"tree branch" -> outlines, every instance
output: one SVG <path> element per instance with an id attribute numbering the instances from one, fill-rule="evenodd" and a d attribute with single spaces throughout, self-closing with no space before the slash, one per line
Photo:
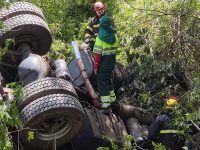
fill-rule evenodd
<path id="1" fill-rule="evenodd" d="M 160 13 L 164 15 L 178 15 L 174 13 L 167 13 L 166 9 L 165 11 L 161 11 L 153 9 L 152 10 L 148 9 L 146 9 L 136 8 L 132 5 L 126 0 L 124 0 L 129 6 L 135 10 L 148 11 L 152 12 L 156 12 Z"/>

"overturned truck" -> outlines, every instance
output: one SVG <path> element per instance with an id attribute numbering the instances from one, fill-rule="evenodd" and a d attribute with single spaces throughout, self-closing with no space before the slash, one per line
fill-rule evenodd
<path id="1" fill-rule="evenodd" d="M 14 81 L 21 82 L 23 86 L 22 92 L 23 96 L 17 100 L 17 104 L 24 127 L 20 132 L 19 136 L 21 145 L 21 149 L 50 149 L 54 148 L 61 149 L 96 149 L 99 147 L 111 147 L 111 143 L 105 137 L 109 139 L 113 139 L 119 146 L 123 146 L 123 137 L 128 134 L 132 135 L 136 142 L 141 141 L 148 137 L 148 131 L 147 126 L 151 124 L 154 120 L 154 116 L 150 113 L 142 109 L 130 105 L 119 103 L 112 104 L 113 113 L 107 114 L 102 114 L 100 110 L 95 107 L 98 102 L 98 97 L 95 91 L 95 76 L 93 72 L 93 54 L 89 51 L 79 50 L 77 45 L 74 45 L 74 49 L 79 58 L 75 57 L 66 64 L 65 60 L 53 60 L 43 56 L 50 50 L 52 38 L 44 16 L 41 10 L 33 4 L 26 2 L 16 2 L 9 7 L 1 10 L 0 15 L 0 19 L 3 23 L 6 30 L 1 31 L 0 43 L 1 47 L 4 47 L 5 40 L 11 38 L 15 40 L 15 44 L 11 47 L 4 56 L 0 64 L 0 72 L 5 83 L 9 83 Z M 121 64 L 117 63 L 112 76 L 114 83 L 115 92 L 118 93 L 127 75 Z M 34 134 L 34 138 L 30 140 L 26 137 L 31 130 Z M 76 62 L 81 59 L 81 66 Z M 138 122 L 143 125 L 140 127 Z"/>

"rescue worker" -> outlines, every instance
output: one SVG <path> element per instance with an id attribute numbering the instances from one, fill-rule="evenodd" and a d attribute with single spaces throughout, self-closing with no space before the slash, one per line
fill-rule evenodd
<path id="1" fill-rule="evenodd" d="M 96 2 L 91 6 L 93 6 L 93 10 L 94 10 L 96 15 L 91 19 L 85 31 L 86 32 L 85 37 L 85 39 L 83 47 L 88 50 L 88 49 L 92 51 L 93 49 L 93 45 L 94 47 L 95 40 L 98 35 L 99 29 L 100 18 L 105 15 L 105 5 L 101 2 Z"/>
<path id="2" fill-rule="evenodd" d="M 136 145 L 145 149 L 153 149 L 152 144 L 152 140 L 156 143 L 160 143 L 165 146 L 166 150 L 177 150 L 182 149 L 180 148 L 184 146 L 184 139 L 179 137 L 182 133 L 182 131 L 176 130 L 174 130 L 171 126 L 170 128 L 170 123 L 173 116 L 172 114 L 171 114 L 178 104 L 179 99 L 175 96 L 170 96 L 165 103 L 165 107 L 167 111 L 161 115 L 157 116 L 157 117 L 149 126 L 145 125 L 141 125 L 140 121 L 139 123 L 139 118 L 128 118 L 126 121 L 126 125 L 128 133 L 133 136 L 134 140 L 136 143 Z"/>
<path id="3" fill-rule="evenodd" d="M 182 137 L 179 135 L 183 134 L 183 131 L 175 130 L 173 129 L 169 126 L 172 118 L 173 118 L 173 114 L 172 116 L 173 111 L 179 103 L 179 98 L 176 96 L 170 96 L 167 100 L 164 105 L 166 109 L 166 112 L 162 115 L 158 116 L 154 122 L 149 126 L 149 137 L 148 139 L 152 141 L 155 141 L 164 145 L 167 150 L 172 150 L 170 149 L 177 150 L 182 149 L 180 148 L 184 146 L 184 138 L 180 138 Z"/>
<path id="4" fill-rule="evenodd" d="M 100 19 L 103 15 L 104 17 L 105 11 L 105 5 L 101 2 L 97 2 L 93 4 L 93 10 L 94 10 L 96 15 L 91 19 L 85 31 L 86 32 L 85 37 L 85 43 L 84 41 L 86 49 L 88 49 L 92 50 L 95 42 L 96 37 L 98 36 L 99 28 Z"/>
<path id="5" fill-rule="evenodd" d="M 114 68 L 116 62 L 116 58 L 118 43 L 118 41 L 115 35 L 114 29 L 113 29 L 110 17 L 108 16 L 103 16 L 100 21 L 100 24 L 99 33 L 96 39 L 95 45 L 94 46 L 93 51 L 95 55 L 94 72 L 97 76 L 97 90 L 100 96 L 102 107 L 105 111 L 110 112 L 111 110 L 110 106 L 112 102 L 114 102 L 116 98 L 111 80 L 111 74 Z"/>

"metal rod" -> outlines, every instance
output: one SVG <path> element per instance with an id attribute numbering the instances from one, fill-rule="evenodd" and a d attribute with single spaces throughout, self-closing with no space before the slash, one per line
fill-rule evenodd
<path id="1" fill-rule="evenodd" d="M 77 62 L 77 63 L 79 67 L 82 78 L 87 89 L 89 93 L 92 98 L 92 101 L 95 107 L 99 108 L 100 106 L 99 98 L 93 88 L 89 80 L 86 72 L 85 69 L 80 53 L 77 42 L 76 41 L 72 41 L 71 44 L 73 48 L 74 52 Z"/>
<path id="2" fill-rule="evenodd" d="M 72 41 L 71 44 L 73 48 L 76 59 L 76 60 L 81 59 L 80 51 L 79 50 L 78 45 L 76 41 Z"/>

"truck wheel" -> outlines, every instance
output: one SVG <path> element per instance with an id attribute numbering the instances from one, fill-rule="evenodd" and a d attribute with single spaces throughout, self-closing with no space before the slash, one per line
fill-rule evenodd
<path id="1" fill-rule="evenodd" d="M 43 14 L 41 10 L 41 9 L 38 8 L 38 7 L 31 3 L 25 2 L 17 2 L 12 4 L 11 4 L 9 8 L 7 9 L 5 8 L 1 9 L 0 14 L 0 20 L 3 21 L 4 21 L 14 16 L 20 15 L 23 14 L 30 14 L 35 15 L 42 18 L 43 19 L 45 19 Z"/>
<path id="2" fill-rule="evenodd" d="M 21 43 L 27 43 L 31 45 L 32 47 L 33 53 L 40 55 L 44 55 L 45 54 L 49 51 L 51 45 L 52 39 L 49 29 L 45 21 L 41 18 L 37 16 L 29 14 L 21 14 L 23 15 L 18 15 L 8 19 L 3 22 L 4 27 L 6 27 L 3 29 L 7 31 L 1 32 L 0 33 L 2 35 L 0 38 L 0 45 L 3 45 L 5 39 L 14 38 L 15 38 L 15 44 L 17 48 Z"/>
<path id="3" fill-rule="evenodd" d="M 78 97 L 75 90 L 73 86 L 70 82 L 63 79 L 57 78 L 52 78 L 48 77 L 40 80 L 36 80 L 36 81 L 29 84 L 24 87 L 22 91 L 23 91 L 23 99 L 19 101 L 18 102 L 18 106 L 21 111 L 26 105 L 27 105 L 36 99 L 41 98 L 39 97 L 45 96 L 51 94 L 68 94 L 76 98 L 78 98 Z"/>
<path id="4" fill-rule="evenodd" d="M 117 62 L 114 69 L 112 76 L 113 86 L 114 86 L 114 90 L 117 91 L 117 89 L 119 89 L 127 80 L 128 79 L 128 75 L 122 64 L 121 64 Z"/>
<path id="5" fill-rule="evenodd" d="M 20 116 L 24 125 L 25 129 L 20 132 L 20 138 L 24 144 L 29 147 L 33 147 L 36 149 L 47 149 L 52 148 L 54 142 L 58 146 L 62 145 L 72 140 L 75 136 L 81 132 L 85 125 L 85 116 L 84 111 L 79 101 L 74 97 L 70 95 L 64 94 L 53 94 L 46 96 L 42 97 L 34 101 L 29 104 L 21 111 Z M 28 134 L 30 131 L 34 131 L 34 137 L 30 140 L 27 139 Z"/>

